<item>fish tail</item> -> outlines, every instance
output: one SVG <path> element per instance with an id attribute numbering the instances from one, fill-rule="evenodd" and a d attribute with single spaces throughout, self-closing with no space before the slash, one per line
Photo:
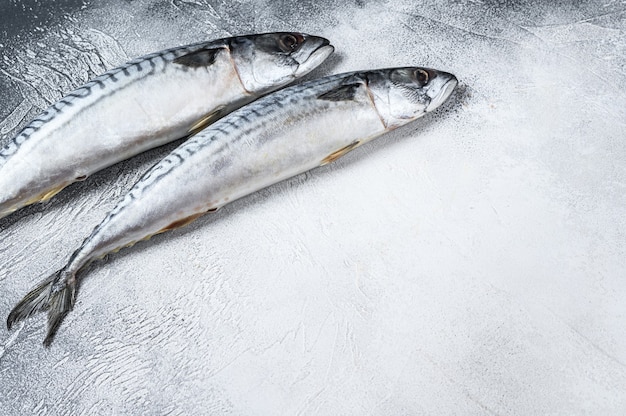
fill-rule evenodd
<path id="1" fill-rule="evenodd" d="M 11 329 L 14 324 L 27 318 L 34 313 L 47 310 L 48 312 L 48 325 L 47 334 L 43 343 L 45 346 L 49 346 L 52 341 L 55 334 L 63 319 L 73 307 L 76 288 L 76 280 L 73 274 L 68 273 L 63 269 L 46 278 L 33 289 L 16 305 L 10 313 L 7 319 L 7 328 Z"/>
<path id="2" fill-rule="evenodd" d="M 62 284 L 52 285 L 49 301 L 47 333 L 43 343 L 45 346 L 49 346 L 52 341 L 55 334 L 62 321 L 69 312 L 73 309 L 76 289 L 76 280 L 73 275 L 68 279 L 64 279 Z"/>
<path id="3" fill-rule="evenodd" d="M 48 306 L 48 301 L 52 284 L 60 273 L 59 271 L 41 282 L 24 297 L 13 309 L 10 313 L 7 319 L 7 328 L 10 330 L 14 324 L 27 318 L 37 312 L 45 310 Z"/>

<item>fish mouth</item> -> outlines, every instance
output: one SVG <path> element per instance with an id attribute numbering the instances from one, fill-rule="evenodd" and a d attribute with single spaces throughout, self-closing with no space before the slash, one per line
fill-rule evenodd
<path id="1" fill-rule="evenodd" d="M 443 104 L 449 97 L 452 93 L 458 82 L 457 78 L 453 75 L 448 73 L 440 72 L 437 74 L 438 84 L 439 88 L 434 89 L 439 91 L 431 99 L 431 101 L 425 111 L 430 112 L 434 110 Z"/>
<path id="2" fill-rule="evenodd" d="M 334 52 L 334 48 L 327 39 L 319 37 L 309 36 L 307 39 L 302 51 L 298 55 L 300 56 L 294 58 L 298 61 L 299 65 L 295 72 L 295 76 L 298 77 L 305 75 L 318 66 Z"/>

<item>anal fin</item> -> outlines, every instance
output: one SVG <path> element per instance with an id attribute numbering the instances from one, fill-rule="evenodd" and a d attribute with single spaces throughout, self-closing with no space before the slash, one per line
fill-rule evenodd
<path id="1" fill-rule="evenodd" d="M 148 241 L 154 236 L 165 232 L 183 227 L 189 224 L 204 214 L 206 212 L 200 212 L 192 215 L 175 221 L 169 225 L 154 233 L 146 236 L 142 238 L 138 241 L 132 241 L 126 244 L 116 248 L 110 251 L 110 253 L 115 253 L 119 252 L 122 248 L 128 248 L 133 246 L 140 241 Z M 221 207 L 217 207 L 207 210 L 208 213 L 217 211 Z"/>
<path id="2" fill-rule="evenodd" d="M 332 162 L 338 159 L 346 154 L 360 145 L 360 141 L 356 141 L 332 153 L 323 159 L 321 163 L 320 162 L 320 166 L 323 166 Z"/>

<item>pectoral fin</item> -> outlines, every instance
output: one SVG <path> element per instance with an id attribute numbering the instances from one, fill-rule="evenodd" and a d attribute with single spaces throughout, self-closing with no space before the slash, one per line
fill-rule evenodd
<path id="1" fill-rule="evenodd" d="M 360 145 L 360 141 L 356 141 L 332 153 L 323 159 L 320 165 L 321 166 L 323 166 L 332 162 L 338 159 L 346 154 Z"/>
<path id="2" fill-rule="evenodd" d="M 196 134 L 214 122 L 218 119 L 222 117 L 222 111 L 225 107 L 220 107 L 212 112 L 208 114 L 199 120 L 193 125 L 192 125 L 188 131 L 188 135 L 191 136 Z"/>

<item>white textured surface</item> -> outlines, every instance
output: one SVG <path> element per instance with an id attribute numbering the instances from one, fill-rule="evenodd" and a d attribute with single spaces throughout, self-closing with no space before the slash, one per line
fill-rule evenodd
<path id="1" fill-rule="evenodd" d="M 507 8 L 493 1 L 373 2 L 247 2 L 111 0 L 81 8 L 61 7 L 52 20 L 0 32 L 1 144 L 47 103 L 93 76 L 134 56 L 175 45 L 246 32 L 294 29 L 329 37 L 338 54 L 312 76 L 357 69 L 420 64 L 453 72 L 463 84 L 444 109 L 355 151 L 339 161 L 245 198 L 180 230 L 155 237 L 91 267 L 81 287 L 74 312 L 67 317 L 50 350 L 42 347 L 44 315 L 37 315 L 13 332 L 0 331 L 0 414 L 344 414 L 348 415 L 455 414 L 626 414 L 626 5 L 620 1 L 566 3 L 518 2 Z M 33 284 L 62 266 L 71 253 L 145 169 L 171 150 L 171 145 L 119 164 L 61 193 L 47 204 L 30 207 L 0 221 L 0 314 L 3 318 Z M 25 8 L 19 17 L 25 21 L 42 10 Z"/>

